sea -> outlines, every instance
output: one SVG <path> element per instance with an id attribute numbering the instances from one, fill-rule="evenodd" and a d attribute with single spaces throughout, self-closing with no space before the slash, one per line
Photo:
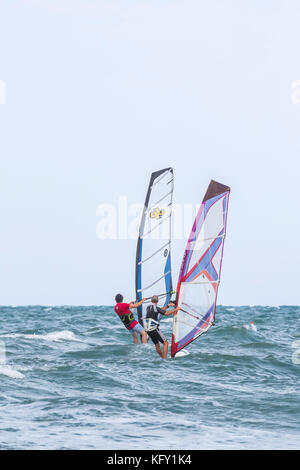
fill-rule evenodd
<path id="1" fill-rule="evenodd" d="M 152 343 L 134 345 L 131 337 L 110 306 L 36 306 L 0 306 L 0 449 L 181 449 L 300 449 L 300 306 L 226 306 L 218 305 L 216 313 L 216 325 L 185 349 L 187 354 L 171 359 L 161 360 Z M 172 317 L 161 321 L 162 330 L 171 341 Z"/>

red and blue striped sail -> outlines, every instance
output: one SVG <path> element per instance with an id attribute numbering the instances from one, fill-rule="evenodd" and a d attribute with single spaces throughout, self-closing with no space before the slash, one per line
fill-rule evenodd
<path id="1" fill-rule="evenodd" d="M 193 225 L 184 255 L 179 275 L 177 290 L 177 303 L 182 308 L 174 317 L 171 353 L 172 357 L 211 327 L 214 322 L 218 289 L 220 278 L 227 218 L 228 204 L 230 188 L 222 184 L 212 180 L 209 185 Z"/>

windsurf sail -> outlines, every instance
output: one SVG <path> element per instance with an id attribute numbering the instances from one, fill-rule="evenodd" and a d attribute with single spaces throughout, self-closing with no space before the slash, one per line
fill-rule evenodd
<path id="1" fill-rule="evenodd" d="M 177 290 L 177 303 L 182 309 L 174 316 L 171 353 L 172 358 L 182 349 L 210 328 L 214 322 L 218 289 L 220 278 L 227 218 L 228 204 L 230 188 L 222 184 L 212 180 L 209 185 L 193 225 L 192 229 L 183 258 L 179 275 Z"/>
<path id="2" fill-rule="evenodd" d="M 173 186 L 173 168 L 167 168 L 162 170 L 152 173 L 149 184 L 140 225 L 137 247 L 136 258 L 136 296 L 137 300 L 154 295 L 160 295 L 161 307 L 166 306 L 170 300 L 172 289 L 171 260 L 170 250 L 171 240 L 171 224 L 172 208 Z M 140 324 L 144 326 L 143 321 L 146 315 L 146 309 L 150 302 L 150 299 L 141 305 L 138 309 L 138 319 Z"/>

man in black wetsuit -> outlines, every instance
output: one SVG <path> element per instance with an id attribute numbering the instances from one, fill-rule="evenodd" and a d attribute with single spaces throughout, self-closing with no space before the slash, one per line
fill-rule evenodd
<path id="1" fill-rule="evenodd" d="M 167 357 L 168 349 L 168 342 L 166 338 L 159 328 L 159 324 L 158 315 L 164 315 L 168 316 L 177 312 L 181 307 L 177 307 L 167 312 L 168 308 L 175 305 L 175 304 L 171 302 L 165 307 L 161 308 L 157 306 L 158 302 L 158 296 L 153 296 L 151 300 L 151 304 L 147 307 L 146 314 L 146 324 L 147 320 L 151 319 L 153 325 L 150 331 L 146 330 L 149 336 L 155 345 L 157 353 L 164 359 Z M 163 350 L 162 352 L 160 346 L 159 342 L 163 344 Z"/>

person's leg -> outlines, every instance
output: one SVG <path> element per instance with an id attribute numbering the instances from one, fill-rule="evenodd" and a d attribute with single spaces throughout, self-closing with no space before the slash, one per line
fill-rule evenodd
<path id="1" fill-rule="evenodd" d="M 167 339 L 160 329 L 158 328 L 159 329 L 155 330 L 156 338 L 157 342 L 159 342 L 163 344 L 163 351 L 161 355 L 162 358 L 165 359 L 167 358 L 168 350 L 168 343 Z"/>
<path id="2" fill-rule="evenodd" d="M 136 324 L 133 329 L 132 332 L 136 334 L 137 342 L 138 344 L 138 336 L 139 334 L 141 338 L 141 342 L 144 344 L 147 344 L 147 334 L 146 332 L 140 324 Z M 134 340 L 135 344 L 137 343 Z"/>
<path id="3" fill-rule="evenodd" d="M 158 329 L 155 330 L 150 332 L 148 332 L 148 334 L 155 345 L 156 350 L 159 355 L 163 359 L 167 357 L 168 349 L 168 343 L 165 336 L 164 337 L 163 333 Z M 161 349 L 160 343 L 164 344 L 163 345 L 163 352 Z"/>
<path id="4" fill-rule="evenodd" d="M 138 314 L 138 318 L 140 326 L 142 326 L 144 329 L 144 324 L 143 319 L 141 314 Z M 143 337 L 141 333 L 139 334 L 140 342 L 143 343 Z"/>
<path id="5" fill-rule="evenodd" d="M 141 340 L 143 344 L 147 344 L 147 334 L 143 327 L 138 323 L 133 329 L 134 332 L 138 335 L 140 335 Z"/>
<path id="6" fill-rule="evenodd" d="M 158 342 L 157 344 L 155 344 L 156 349 L 157 353 L 161 356 L 159 357 L 163 357 L 162 354 L 163 354 L 161 350 L 160 345 Z"/>
<path id="7" fill-rule="evenodd" d="M 132 333 L 133 339 L 134 344 L 138 344 L 138 337 L 137 333 L 133 331 Z"/>
<path id="8" fill-rule="evenodd" d="M 145 330 L 143 330 L 143 332 L 141 334 L 141 340 L 143 344 L 147 344 L 147 334 Z"/>
<path id="9" fill-rule="evenodd" d="M 163 349 L 162 358 L 165 359 L 167 358 L 168 350 L 168 341 L 166 341 L 168 340 L 164 341 L 163 345 Z"/>

